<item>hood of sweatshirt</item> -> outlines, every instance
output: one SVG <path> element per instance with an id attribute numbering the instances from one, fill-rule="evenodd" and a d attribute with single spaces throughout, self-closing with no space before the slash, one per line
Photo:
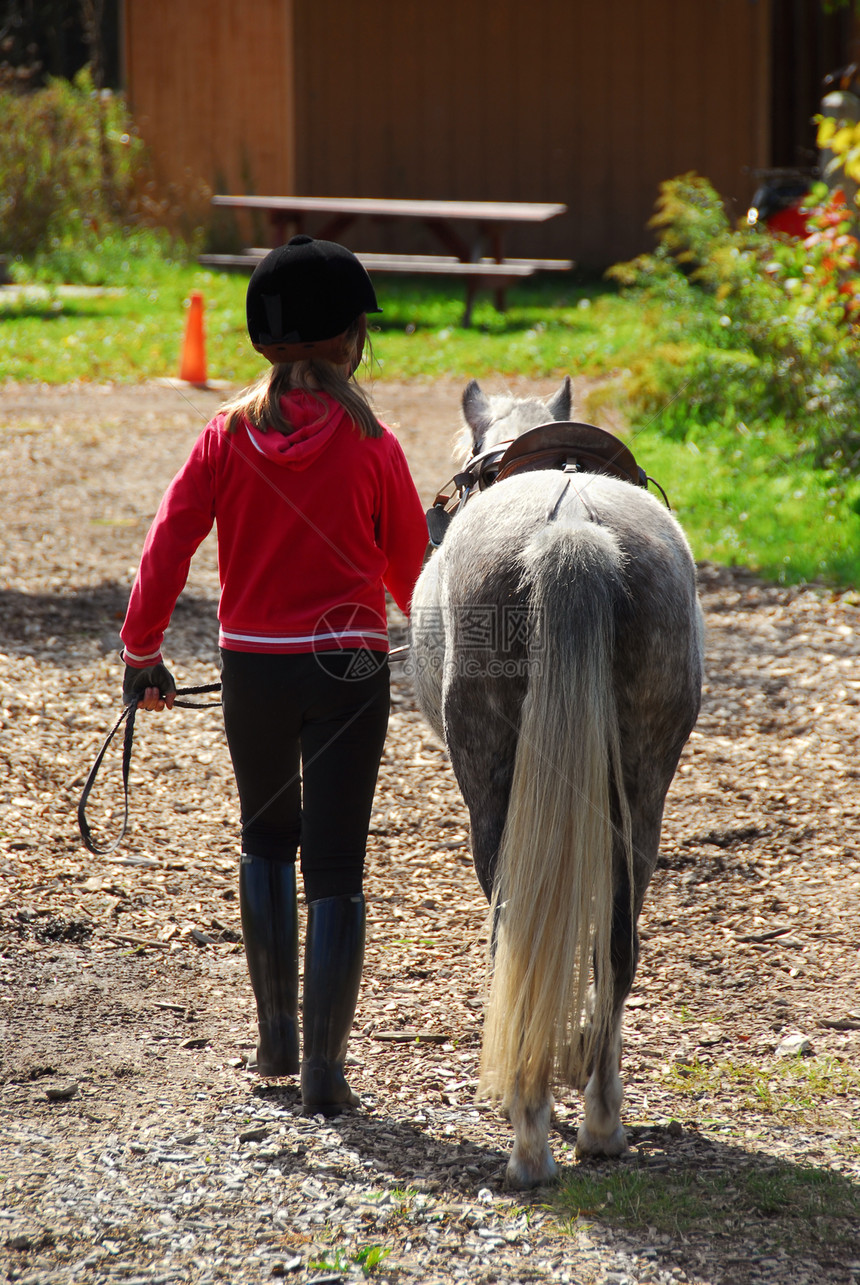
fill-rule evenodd
<path id="1" fill-rule="evenodd" d="M 244 421 L 243 429 L 255 449 L 266 458 L 279 466 L 301 471 L 315 461 L 326 448 L 337 430 L 346 418 L 346 411 L 339 403 L 325 393 L 312 394 L 296 390 L 281 398 L 281 405 L 286 419 L 293 427 L 293 431 L 288 434 L 272 430 L 262 432 Z"/>

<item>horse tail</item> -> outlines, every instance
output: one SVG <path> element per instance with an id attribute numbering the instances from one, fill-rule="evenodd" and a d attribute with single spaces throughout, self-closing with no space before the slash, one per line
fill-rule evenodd
<path id="1" fill-rule="evenodd" d="M 620 833 L 632 889 L 632 846 L 628 805 L 624 793 L 619 730 L 613 678 L 615 619 L 626 592 L 622 577 L 622 554 L 608 528 L 587 522 L 572 526 L 555 521 L 533 538 L 526 551 L 530 609 L 529 685 L 523 707 L 507 819 L 499 851 L 492 908 L 495 954 L 482 1051 L 480 1090 L 509 1102 L 514 1092 L 528 1100 L 545 1091 L 551 1077 L 579 1084 L 587 1077 L 597 1041 L 611 1019 L 614 1004 L 610 947 L 614 899 L 613 836 Z M 588 992 L 593 960 L 596 977 L 594 989 Z"/>

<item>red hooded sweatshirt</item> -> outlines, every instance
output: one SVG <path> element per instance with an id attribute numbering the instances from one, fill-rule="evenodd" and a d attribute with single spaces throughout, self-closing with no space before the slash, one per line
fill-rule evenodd
<path id="1" fill-rule="evenodd" d="M 216 522 L 218 540 L 220 645 L 227 650 L 286 653 L 362 647 L 388 651 L 384 587 L 407 614 L 427 543 L 426 518 L 400 445 L 388 427 L 379 438 L 363 438 L 341 405 L 326 395 L 294 391 L 281 401 L 294 432 L 256 431 L 243 419 L 233 434 L 225 432 L 223 413 L 205 427 L 187 460 L 166 491 L 147 537 L 121 634 L 127 663 L 141 669 L 160 661 L 163 637 L 188 574 L 191 557 Z"/>

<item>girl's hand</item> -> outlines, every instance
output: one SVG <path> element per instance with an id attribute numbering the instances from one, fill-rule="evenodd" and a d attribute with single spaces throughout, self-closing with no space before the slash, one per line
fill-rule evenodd
<path id="1" fill-rule="evenodd" d="M 140 708 L 151 711 L 159 711 L 172 708 L 175 700 L 176 685 L 172 675 L 163 664 L 159 663 L 143 669 L 133 667 L 126 664 L 123 685 L 123 703 L 128 704 L 137 699 Z"/>
<path id="2" fill-rule="evenodd" d="M 139 709 L 151 711 L 161 711 L 165 709 L 172 709 L 175 698 L 175 690 L 163 695 L 158 687 L 148 687 L 138 695 Z"/>

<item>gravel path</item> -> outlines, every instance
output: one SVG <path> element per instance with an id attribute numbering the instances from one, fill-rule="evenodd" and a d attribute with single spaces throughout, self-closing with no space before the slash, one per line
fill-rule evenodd
<path id="1" fill-rule="evenodd" d="M 860 1075 L 860 807 L 857 706 L 860 701 L 856 597 L 775 588 L 717 566 L 699 569 L 710 640 L 705 708 L 669 797 L 661 862 L 643 918 L 643 960 L 625 1020 L 624 1077 L 631 1152 L 619 1167 L 672 1204 L 682 1178 L 700 1203 L 644 1219 L 607 1203 L 561 1208 L 552 1189 L 514 1197 L 501 1186 L 511 1130 L 496 1108 L 474 1101 L 482 1016 L 485 909 L 469 862 L 467 818 L 443 752 L 418 716 L 406 677 L 395 672 L 391 726 L 371 828 L 368 958 L 350 1052 L 350 1072 L 365 1109 L 335 1121 L 300 1117 L 295 1082 L 262 1082 L 246 1067 L 256 1039 L 236 904 L 237 810 L 218 711 L 140 719 L 128 841 L 111 859 L 92 859 L 81 847 L 73 814 L 84 775 L 116 710 L 120 673 L 115 638 L 142 539 L 161 492 L 219 395 L 167 387 L 7 386 L 0 389 L 0 481 L 5 499 L 0 610 L 0 1055 L 0 1265 L 20 1285 L 76 1282 L 357 1281 L 451 1285 L 461 1281 L 811 1285 L 860 1282 Z M 427 502 L 447 477 L 461 386 L 378 384 L 376 406 L 398 431 Z M 166 650 L 181 683 L 214 679 L 216 575 L 212 541 L 199 553 Z M 827 1235 L 786 1236 L 782 1209 L 752 1194 L 768 1183 L 793 1192 L 804 1175 L 827 1189 Z M 578 1096 L 560 1093 L 552 1142 L 566 1177 L 604 1179 L 620 1165 L 573 1165 Z M 115 761 L 91 810 L 104 834 L 118 821 Z M 790 1038 L 808 1041 L 808 1057 L 784 1060 Z M 392 612 L 395 642 L 405 623 Z"/>

